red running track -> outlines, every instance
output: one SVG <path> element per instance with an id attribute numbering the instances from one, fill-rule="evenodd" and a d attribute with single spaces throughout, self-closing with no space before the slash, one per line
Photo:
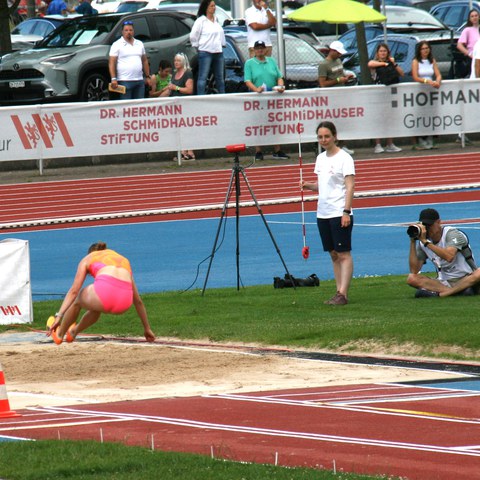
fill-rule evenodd
<path id="1" fill-rule="evenodd" d="M 160 399 L 67 407 L 33 408 L 20 412 L 22 417 L 0 419 L 0 435 L 38 439 L 88 439 L 119 442 L 162 450 L 191 452 L 239 461 L 279 464 L 286 466 L 301 466 L 359 473 L 392 475 L 410 479 L 463 480 L 477 478 L 480 466 L 480 392 L 404 385 L 370 384 L 362 385 L 229 395 Z"/>
<path id="2" fill-rule="evenodd" d="M 29 224 L 49 219 L 55 222 L 71 221 L 102 220 L 104 224 L 109 218 L 154 215 L 168 220 L 185 213 L 192 218 L 192 210 L 211 211 L 223 207 L 232 170 L 220 170 L 79 180 L 7 185 L 0 186 L 1 203 L 0 208 L 0 229 L 20 224 Z M 401 192 L 416 192 L 480 186 L 480 153 L 459 154 L 453 155 L 434 155 L 430 156 L 363 160 L 356 162 L 356 206 L 375 205 L 382 204 L 382 200 L 377 198 L 373 201 L 372 196 L 387 196 L 387 205 L 401 201 L 398 196 L 391 196 Z M 262 205 L 298 202 L 300 198 L 298 164 L 270 167 L 252 167 L 245 171 L 257 199 Z M 313 179 L 313 164 L 304 165 L 304 180 Z M 251 203 L 252 199 L 245 185 L 242 189 L 241 202 Z M 275 207 L 267 207 L 266 213 L 275 212 Z M 312 200 L 307 208 L 313 209 L 315 204 Z M 479 192 L 471 192 L 477 201 Z"/>

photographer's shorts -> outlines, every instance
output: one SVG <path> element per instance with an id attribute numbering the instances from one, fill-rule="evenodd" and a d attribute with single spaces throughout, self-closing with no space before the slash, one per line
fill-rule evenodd
<path id="1" fill-rule="evenodd" d="M 334 250 L 338 252 L 344 252 L 351 251 L 351 243 L 353 224 L 354 224 L 353 215 L 350 215 L 351 222 L 349 227 L 341 227 L 341 217 L 337 217 L 324 219 L 317 218 L 317 223 L 324 251 L 330 252 L 330 251 Z"/>

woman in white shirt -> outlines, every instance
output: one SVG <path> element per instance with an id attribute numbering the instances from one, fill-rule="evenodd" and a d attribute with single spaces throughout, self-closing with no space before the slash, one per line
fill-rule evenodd
<path id="1" fill-rule="evenodd" d="M 225 45 L 225 37 L 223 29 L 218 23 L 214 14 L 216 6 L 214 0 L 202 0 L 199 6 L 197 17 L 190 34 L 190 39 L 192 44 L 198 51 L 198 64 L 197 95 L 204 95 L 206 88 L 206 81 L 212 67 L 213 67 L 216 89 L 218 93 L 225 93 L 224 64 L 223 48 Z"/>
<path id="2" fill-rule="evenodd" d="M 353 158 L 337 145 L 337 131 L 333 122 L 325 121 L 319 124 L 317 128 L 317 137 L 320 145 L 324 151 L 318 155 L 314 171 L 317 176 L 317 182 L 301 182 L 301 188 L 318 192 L 317 213 L 317 223 L 324 251 L 329 252 L 332 261 L 337 293 L 324 303 L 330 305 L 346 305 L 348 301 L 348 293 L 353 273 L 353 261 L 351 253 L 351 244 L 353 224 L 352 204 L 354 195 L 355 175 L 355 170 Z"/>
<path id="3" fill-rule="evenodd" d="M 416 51 L 414 59 L 412 61 L 412 77 L 414 81 L 434 88 L 439 89 L 441 85 L 442 77 L 436 61 L 433 57 L 430 45 L 427 41 L 421 41 L 416 46 Z M 418 143 L 414 143 L 413 150 L 423 150 L 435 148 L 432 135 L 427 137 L 418 137 Z"/>

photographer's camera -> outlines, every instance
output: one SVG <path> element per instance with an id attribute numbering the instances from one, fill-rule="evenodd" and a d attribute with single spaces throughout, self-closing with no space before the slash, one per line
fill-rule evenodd
<path id="1" fill-rule="evenodd" d="M 407 234 L 410 238 L 418 240 L 420 236 L 422 231 L 420 225 L 421 224 L 413 224 L 407 227 Z"/>

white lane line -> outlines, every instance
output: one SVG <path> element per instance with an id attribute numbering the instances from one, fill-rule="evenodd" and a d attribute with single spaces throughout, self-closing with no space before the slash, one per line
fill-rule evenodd
<path id="1" fill-rule="evenodd" d="M 480 452 L 468 450 L 466 446 L 458 447 L 448 447 L 433 445 L 389 441 L 355 437 L 339 436 L 320 434 L 315 433 L 242 426 L 243 425 L 230 425 L 176 418 L 131 414 L 121 414 L 102 411 L 78 410 L 67 408 L 50 407 L 44 410 L 54 413 L 70 413 L 74 415 L 85 416 L 97 415 L 108 419 L 102 420 L 97 423 L 104 423 L 114 421 L 123 422 L 133 420 L 192 428 L 225 431 L 248 434 L 309 440 L 323 442 L 352 444 L 388 448 L 460 455 L 476 457 L 480 457 Z M 78 422 L 66 424 L 65 426 L 91 424 L 97 422 Z M 37 428 L 47 428 L 47 426 L 37 426 Z M 64 424 L 52 426 L 58 428 Z"/>
<path id="2" fill-rule="evenodd" d="M 204 395 L 205 398 L 219 398 L 228 400 L 243 401 L 257 403 L 263 403 L 281 405 L 300 406 L 314 408 L 332 409 L 345 411 L 356 412 L 378 415 L 385 415 L 398 417 L 417 418 L 421 418 L 426 420 L 467 424 L 480 425 L 480 419 L 474 419 L 444 416 L 440 413 L 436 414 L 425 412 L 418 412 L 398 409 L 378 408 L 366 406 L 350 406 L 350 404 L 332 403 L 321 401 L 300 401 L 272 400 L 267 397 L 253 397 L 231 394 L 220 394 L 218 395 Z M 442 399 L 445 397 L 433 397 L 433 399 Z"/>

